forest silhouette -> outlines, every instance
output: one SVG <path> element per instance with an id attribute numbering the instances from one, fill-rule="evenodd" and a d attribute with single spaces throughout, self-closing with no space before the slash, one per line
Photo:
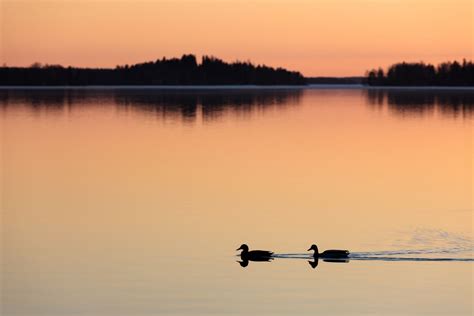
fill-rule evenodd
<path id="1" fill-rule="evenodd" d="M 148 62 L 131 65 L 118 66 L 114 69 L 100 68 L 87 68 L 65 67 L 58 65 L 43 65 L 36 63 L 29 67 L 0 67 L 0 85 L 37 85 L 42 86 L 69 85 L 73 86 L 78 85 L 298 85 L 305 84 L 305 79 L 301 73 L 280 68 L 274 68 L 263 65 L 255 65 L 250 62 L 239 62 L 227 63 L 220 59 L 209 56 L 203 56 L 200 64 L 194 55 L 184 55 L 180 58 L 160 59 L 153 62 Z"/>
<path id="2" fill-rule="evenodd" d="M 39 63 L 35 63 L 29 67 L 0 67 L 0 86 L 75 86 L 166 85 L 295 85 L 318 84 L 366 84 L 370 86 L 474 86 L 474 62 L 465 60 L 442 63 L 436 66 L 422 62 L 410 63 L 405 62 L 393 64 L 385 71 L 381 68 L 369 70 L 364 77 L 304 77 L 300 72 L 260 65 L 255 65 L 248 61 L 244 62 L 238 61 L 229 63 L 213 56 L 203 56 L 199 64 L 195 55 L 190 54 L 177 58 L 164 58 L 154 61 L 129 65 L 123 65 L 112 68 L 90 68 L 66 67 L 59 65 L 43 65 Z"/>
<path id="3" fill-rule="evenodd" d="M 416 63 L 408 63 L 404 62 L 395 64 L 389 67 L 386 72 L 381 68 L 377 69 L 373 69 L 367 72 L 366 81 L 368 85 L 374 86 L 474 86 L 474 62 L 463 60 L 462 63 L 456 61 L 452 62 L 445 62 L 435 66 L 431 64 L 426 64 L 422 62 Z"/>

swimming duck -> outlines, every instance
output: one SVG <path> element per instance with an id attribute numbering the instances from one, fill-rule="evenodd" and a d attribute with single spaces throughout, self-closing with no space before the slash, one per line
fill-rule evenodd
<path id="1" fill-rule="evenodd" d="M 327 250 L 321 253 L 319 253 L 318 248 L 314 243 L 308 250 L 309 251 L 314 250 L 314 254 L 313 257 L 316 258 L 327 258 L 332 259 L 332 258 L 336 259 L 341 258 L 348 258 L 349 256 L 349 251 L 347 250 Z"/>
<path id="2" fill-rule="evenodd" d="M 237 250 L 242 250 L 241 255 L 240 253 L 241 258 L 245 261 L 247 260 L 256 261 L 269 261 L 270 258 L 272 258 L 273 252 L 269 251 L 261 250 L 255 250 L 249 251 L 249 247 L 246 244 L 242 244 Z"/>

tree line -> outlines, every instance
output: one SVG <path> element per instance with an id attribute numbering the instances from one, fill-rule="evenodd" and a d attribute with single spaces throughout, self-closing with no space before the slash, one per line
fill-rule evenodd
<path id="1" fill-rule="evenodd" d="M 382 68 L 369 70 L 366 75 L 367 84 L 381 86 L 474 86 L 474 62 L 464 60 L 461 62 L 447 62 L 441 63 L 436 66 L 430 64 L 426 64 L 422 62 L 416 63 L 408 63 L 404 62 L 391 65 L 385 73 Z"/>
<path id="2" fill-rule="evenodd" d="M 59 65 L 43 65 L 36 63 L 29 67 L 0 67 L 0 85 L 68 85 L 72 86 L 79 85 L 232 85 L 298 85 L 305 84 L 306 80 L 301 73 L 280 68 L 275 68 L 262 65 L 255 65 L 250 62 L 239 62 L 227 63 L 220 59 L 210 56 L 203 56 L 200 64 L 194 55 L 184 55 L 180 58 L 160 59 L 154 61 L 130 65 L 118 66 L 114 68 L 88 68 L 66 67 Z"/>

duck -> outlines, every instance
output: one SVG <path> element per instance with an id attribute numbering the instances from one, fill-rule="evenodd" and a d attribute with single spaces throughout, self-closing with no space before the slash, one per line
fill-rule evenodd
<path id="1" fill-rule="evenodd" d="M 274 252 L 263 250 L 255 250 L 249 251 L 249 249 L 248 245 L 244 244 L 242 244 L 237 250 L 242 250 L 241 254 L 240 255 L 243 260 L 246 261 L 250 260 L 251 261 L 269 261 L 269 259 L 272 259 L 273 253 Z"/>
<path id="2" fill-rule="evenodd" d="M 327 250 L 321 253 L 319 253 L 318 248 L 314 243 L 308 250 L 309 251 L 314 250 L 314 254 L 313 256 L 314 258 L 318 258 L 339 259 L 348 258 L 350 253 L 348 250 Z"/>

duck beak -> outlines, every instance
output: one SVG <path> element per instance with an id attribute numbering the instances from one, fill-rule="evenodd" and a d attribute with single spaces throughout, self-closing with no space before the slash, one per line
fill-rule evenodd
<path id="1" fill-rule="evenodd" d="M 237 249 L 236 250 L 236 251 L 241 250 L 242 250 L 242 247 L 241 247 Z"/>
<path id="2" fill-rule="evenodd" d="M 310 248 L 306 251 L 308 251 L 312 250 L 312 248 Z"/>

